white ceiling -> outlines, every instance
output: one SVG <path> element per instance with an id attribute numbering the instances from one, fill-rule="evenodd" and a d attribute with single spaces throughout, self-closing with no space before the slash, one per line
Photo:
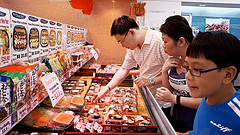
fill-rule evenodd
<path id="1" fill-rule="evenodd" d="M 147 1 L 166 1 L 164 2 L 169 1 L 167 2 L 171 1 L 173 2 L 180 1 L 182 2 L 182 6 L 198 6 L 200 5 L 198 4 L 203 5 L 204 3 L 205 7 L 219 7 L 234 8 L 240 8 L 240 0 L 137 0 L 138 2 Z"/>
<path id="2" fill-rule="evenodd" d="M 199 2 L 183 2 L 182 0 L 182 6 L 199 6 L 197 7 L 205 5 L 203 6 L 205 7 L 218 7 L 233 8 L 240 8 L 240 4 L 233 4 L 219 3 L 213 3 Z"/>

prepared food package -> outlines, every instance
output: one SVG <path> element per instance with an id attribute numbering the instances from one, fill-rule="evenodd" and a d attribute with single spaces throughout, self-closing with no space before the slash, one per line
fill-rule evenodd
<path id="1" fill-rule="evenodd" d="M 76 116 L 75 117 L 73 121 L 74 124 L 73 125 L 74 129 L 78 132 L 86 132 L 95 133 L 93 132 L 97 133 L 101 133 L 103 132 L 103 128 L 101 124 L 96 121 L 88 121 L 90 120 L 83 115 L 78 115 Z"/>
<path id="2" fill-rule="evenodd" d="M 126 104 L 123 106 L 123 113 L 126 114 L 138 114 L 138 110 L 136 105 L 132 105 Z"/>
<path id="3" fill-rule="evenodd" d="M 70 127 L 71 126 L 71 122 L 74 117 L 74 114 L 72 113 L 66 112 L 62 110 L 50 107 L 37 107 L 23 119 L 20 123 L 20 124 L 43 130 L 50 131 L 62 131 Z"/>
<path id="4" fill-rule="evenodd" d="M 78 111 L 83 110 L 84 101 L 83 98 L 80 97 L 76 97 L 72 94 L 67 94 L 65 93 L 64 95 L 55 106 L 55 108 L 56 108 L 64 110 Z M 49 98 L 45 99 L 42 103 L 42 105 L 44 105 L 50 107 L 52 106 L 50 99 L 51 98 Z"/>
<path id="5" fill-rule="evenodd" d="M 84 104 L 84 99 L 79 96 L 81 95 L 74 95 L 71 100 L 71 103 L 77 106 L 83 106 Z"/>
<path id="6" fill-rule="evenodd" d="M 123 123 L 121 124 L 126 125 L 136 125 L 135 120 L 136 119 L 132 116 L 130 116 L 124 115 L 123 118 Z"/>
<path id="7" fill-rule="evenodd" d="M 70 124 L 74 117 L 73 113 L 69 112 L 71 113 L 67 112 L 61 113 L 63 112 L 59 113 L 53 120 L 54 121 L 61 124 L 68 125 Z"/>

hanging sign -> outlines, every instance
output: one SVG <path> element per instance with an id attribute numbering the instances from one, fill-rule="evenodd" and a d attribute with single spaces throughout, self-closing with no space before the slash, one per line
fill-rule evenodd
<path id="1" fill-rule="evenodd" d="M 60 99 L 64 96 L 64 93 L 60 82 L 56 74 L 53 72 L 54 73 L 50 73 L 46 75 L 40 79 L 44 85 L 47 91 L 53 107 L 57 104 Z"/>
<path id="2" fill-rule="evenodd" d="M 99 57 L 99 56 L 95 50 L 95 49 L 92 48 L 91 51 L 90 51 L 95 59 L 96 61 Z"/>
<path id="3" fill-rule="evenodd" d="M 56 48 L 57 50 L 56 43 L 56 32 L 57 28 L 56 27 L 57 23 L 53 21 L 49 21 L 49 43 L 50 47 L 49 45 L 49 50 L 51 54 L 54 53 L 56 53 Z"/>
<path id="4" fill-rule="evenodd" d="M 61 51 L 63 43 L 62 40 L 62 36 L 63 24 L 58 22 L 57 21 L 56 27 L 57 25 L 57 37 L 56 38 L 57 42 L 56 40 L 57 44 L 57 50 L 60 50 Z"/>
<path id="5" fill-rule="evenodd" d="M 30 16 L 29 14 L 28 19 L 28 37 L 29 51 L 28 49 L 29 55 L 29 62 L 32 63 L 38 62 L 41 60 L 39 59 L 40 53 L 40 49 L 39 45 L 40 45 L 39 41 L 40 35 L 39 30 L 40 22 L 40 18 L 34 16 Z"/>
<path id="6" fill-rule="evenodd" d="M 71 25 L 66 25 L 66 35 L 67 35 L 66 39 L 67 37 L 66 42 L 67 40 L 66 45 L 66 49 L 69 50 L 71 46 Z"/>
<path id="7" fill-rule="evenodd" d="M 11 10 L 11 14 L 12 30 L 12 62 L 17 61 L 15 60 L 26 61 L 28 60 L 28 53 L 27 34 L 27 27 L 28 15 L 26 14 Z"/>
<path id="8" fill-rule="evenodd" d="M 45 19 L 40 19 L 40 31 L 39 29 L 40 33 L 40 57 L 44 58 L 46 56 L 49 54 L 49 31 L 48 33 L 49 25 L 49 20 Z"/>
<path id="9" fill-rule="evenodd" d="M 130 4 L 131 8 L 131 16 L 143 16 L 145 14 L 145 10 L 144 5 L 145 7 L 146 3 L 140 3 L 142 2 L 135 3 L 137 2 L 133 2 Z"/>
<path id="10" fill-rule="evenodd" d="M 10 48 L 10 36 L 9 32 L 10 26 L 10 14 L 8 9 L 2 8 L 0 6 L 0 67 L 2 67 L 10 64 L 11 62 L 11 57 L 10 59 L 11 54 L 9 53 L 11 53 Z"/>

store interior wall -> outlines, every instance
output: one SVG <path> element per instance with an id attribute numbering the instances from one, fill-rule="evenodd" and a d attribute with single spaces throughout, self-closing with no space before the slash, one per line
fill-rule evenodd
<path id="1" fill-rule="evenodd" d="M 126 51 L 127 50 L 120 45 L 118 45 L 114 37 L 111 37 L 110 32 L 111 26 L 114 19 L 122 15 L 130 15 L 130 2 L 136 2 L 136 0 L 93 0 L 93 9 L 91 15 L 87 15 L 83 14 L 81 10 L 73 9 L 69 3 L 69 0 L 0 0 L 0 7 L 6 8 L 12 10 L 18 11 L 23 13 L 51 20 L 59 22 L 66 24 L 72 25 L 88 29 L 87 41 L 94 44 L 96 48 L 100 49 L 101 55 L 97 61 L 97 63 L 104 64 L 120 64 L 123 62 Z M 132 18 L 137 19 L 133 15 Z"/>
<path id="2" fill-rule="evenodd" d="M 0 0 L 0 7 L 6 8 L 12 10 L 18 11 L 27 14 L 51 20 L 60 22 L 64 24 L 67 24 L 77 26 L 84 28 L 88 28 L 89 24 L 85 22 L 89 22 L 91 16 L 83 14 L 82 11 L 75 9 L 72 8 L 68 1 L 64 0 L 60 1 L 61 0 Z"/>
<path id="3" fill-rule="evenodd" d="M 198 30 L 204 32 L 205 30 L 206 19 L 228 19 L 230 20 L 229 29 L 229 33 L 233 34 L 234 35 L 239 39 L 240 39 L 240 9 L 238 8 L 220 7 L 204 7 L 186 6 L 182 6 L 181 14 L 184 15 L 186 14 L 191 15 L 192 21 L 191 23 L 193 28 Z"/>
<path id="4" fill-rule="evenodd" d="M 145 10 L 146 13 L 145 14 L 143 17 L 137 17 L 137 19 L 140 23 L 140 26 L 147 26 L 155 30 L 159 31 L 160 26 L 164 23 L 167 17 L 174 15 L 180 15 L 181 13 L 181 0 L 138 0 L 138 2 L 146 3 Z"/>
<path id="5" fill-rule="evenodd" d="M 93 9 L 90 20 L 89 25 L 89 29 L 88 38 L 89 42 L 91 42 L 100 50 L 101 54 L 101 55 L 97 61 L 97 63 L 104 64 L 122 64 L 123 61 L 125 56 L 126 50 L 126 48 L 124 48 L 120 45 L 117 42 L 115 38 L 111 36 L 110 31 L 114 19 L 123 15 L 127 15 L 136 20 L 136 16 L 130 16 L 130 7 L 131 9 L 130 3 L 132 2 L 136 2 L 136 0 L 93 0 Z M 114 1 L 116 2 L 111 2 Z"/>

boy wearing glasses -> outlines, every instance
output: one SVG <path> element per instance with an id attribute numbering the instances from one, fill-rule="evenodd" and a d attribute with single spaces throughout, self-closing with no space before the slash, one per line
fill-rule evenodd
<path id="1" fill-rule="evenodd" d="M 227 135 L 236 135 L 240 133 L 240 91 L 236 91 L 233 85 L 233 81 L 236 79 L 240 69 L 240 60 L 239 62 L 240 54 L 240 41 L 236 37 L 229 33 L 221 32 L 213 31 L 215 32 L 205 32 L 198 35 L 190 44 L 188 48 L 186 53 L 185 66 L 182 67 L 183 72 L 185 73 L 185 77 L 190 90 L 190 95 L 193 97 L 204 97 L 197 111 L 194 121 L 193 130 L 186 133 L 179 133 L 179 135 L 183 134 L 198 135 L 218 135 L 222 134 Z"/>
<path id="2" fill-rule="evenodd" d="M 111 81 L 107 84 L 108 85 L 93 97 L 93 103 L 105 96 L 110 90 L 114 88 L 122 82 L 126 77 L 129 73 L 132 68 L 138 64 L 140 68 L 140 77 L 136 79 L 135 78 L 135 82 L 139 87 L 148 86 L 154 96 L 157 87 L 161 87 L 161 81 L 160 79 L 155 82 L 154 78 L 161 75 L 162 66 L 167 58 L 168 57 L 163 48 L 162 45 L 161 33 L 157 31 L 154 31 L 150 29 L 140 29 L 135 20 L 126 16 L 122 16 L 115 19 L 113 22 L 111 29 L 111 36 L 114 36 L 117 42 L 123 47 L 127 48 L 127 52 L 125 56 L 125 59 L 121 67 L 115 74 Z"/>

